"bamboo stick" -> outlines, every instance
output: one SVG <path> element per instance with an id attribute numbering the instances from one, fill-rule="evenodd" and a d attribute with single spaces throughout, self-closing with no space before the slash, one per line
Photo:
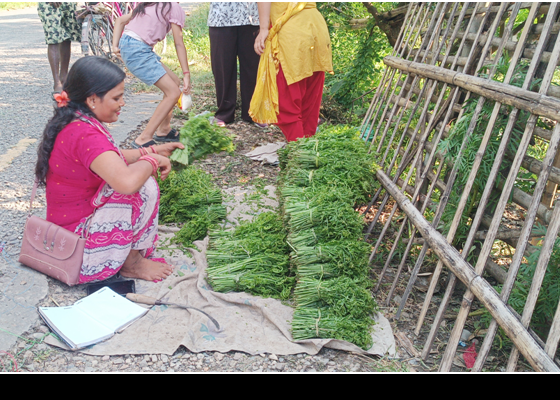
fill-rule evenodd
<path id="1" fill-rule="evenodd" d="M 405 292 L 396 315 L 397 320 L 400 316 L 400 313 L 413 286 L 422 261 L 427 250 L 426 246 L 424 246 L 418 258 L 410 278 Z M 433 161 L 435 153 L 432 149 L 429 159 L 426 163 L 427 165 L 423 173 L 421 174 L 420 179 L 415 179 L 418 183 L 417 189 L 413 197 L 415 206 L 418 198 L 419 189 L 425 180 L 428 171 Z M 412 239 L 408 244 L 400 263 L 395 277 L 397 279 L 406 261 L 408 253 L 412 244 Z M 430 187 L 427 195 L 429 198 L 437 182 L 437 177 L 440 173 L 443 165 L 441 162 L 436 175 L 436 179 Z M 437 226 L 441 213 L 437 212 L 431 225 Z M 439 118 L 437 116 L 436 119 L 432 119 L 427 132 L 431 131 L 432 127 Z M 395 279 L 389 295 L 389 301 L 391 297 L 397 282 Z M 441 97 L 445 90 L 442 90 L 435 109 L 437 110 L 441 100 Z M 424 203 L 421 208 L 421 212 L 422 214 L 425 210 L 427 203 Z M 396 241 L 400 240 L 401 231 L 399 231 Z M 458 22 L 453 35 L 456 35 L 457 27 L 461 24 Z M 413 238 L 416 230 L 414 228 L 410 237 Z M 461 21 L 465 10 L 464 8 L 459 21 Z M 437 142 L 441 137 L 442 131 L 441 129 Z M 401 225 L 404 226 L 406 222 L 406 217 Z M 390 254 L 387 261 L 390 261 L 392 254 Z M 453 104 L 449 102 L 450 98 L 445 102 L 448 104 Z M 454 96 L 458 93 L 456 90 L 453 96 Z M 423 149 L 424 145 L 418 147 Z M 447 120 L 449 116 L 449 108 Z M 444 88 L 447 86 L 444 83 Z M 443 109 L 438 113 L 439 115 Z M 410 175 L 407 179 L 410 179 Z M 443 125 L 445 126 L 447 122 Z M 445 193 L 443 198 L 445 198 Z"/>
<path id="2" fill-rule="evenodd" d="M 533 114 L 546 117 L 555 120 L 560 120 L 560 100 L 543 94 L 539 94 L 526 90 L 477 77 L 451 71 L 440 67 L 424 65 L 413 61 L 403 60 L 389 56 L 384 59 L 385 64 L 391 67 L 417 74 L 430 79 L 437 79 L 450 84 L 456 85 L 462 88 L 491 100 L 498 101 L 511 106 L 528 111 Z"/>
<path id="3" fill-rule="evenodd" d="M 395 110 L 397 106 L 395 105 L 391 110 L 389 118 L 383 133 L 383 138 L 379 141 L 382 142 L 394 114 Z M 414 25 L 415 27 L 422 13 L 424 16 L 421 23 L 422 25 L 429 14 L 425 10 L 424 13 L 419 11 L 416 16 Z M 373 145 L 378 134 L 380 128 L 382 124 L 379 124 L 377 127 L 370 145 L 370 152 Z M 382 114 L 380 119 L 381 121 L 385 120 L 385 116 L 388 111 L 389 103 L 386 103 Z M 404 47 L 407 48 L 410 39 L 412 35 L 413 30 L 411 28 L 411 35 L 408 37 Z M 400 81 L 404 71 L 399 71 L 399 76 L 396 81 Z M 417 40 L 419 32 L 414 35 L 413 43 Z M 390 97 L 392 97 L 396 91 L 396 87 L 394 87 Z M 400 92 L 398 96 L 402 97 L 402 92 Z M 429 3 L 426 9 L 428 9 L 431 3 Z M 393 77 L 397 69 L 394 69 Z M 383 102 L 381 102 L 380 106 L 383 106 Z M 386 94 L 389 92 L 387 90 Z M 376 151 L 379 152 L 379 149 Z"/>
<path id="4" fill-rule="evenodd" d="M 554 208 L 552 220 L 548 228 L 547 233 L 542 243 L 541 251 L 527 298 L 521 318 L 521 322 L 526 328 L 528 327 L 535 308 L 541 287 L 553 249 L 560 227 L 560 206 Z M 506 370 L 509 371 L 514 371 L 516 367 L 519 354 L 519 350 L 515 347 L 510 354 Z"/>
<path id="5" fill-rule="evenodd" d="M 379 277 L 377 287 L 373 290 L 377 291 L 379 287 L 380 283 L 396 249 L 399 240 L 404 228 L 405 224 L 404 221 L 399 231 L 397 238 L 393 244 L 392 248 Z M 393 217 L 397 208 L 395 205 L 392 210 L 390 216 L 384 226 L 382 231 L 370 256 L 370 261 L 372 260 L 378 249 Z M 399 276 L 403 264 L 402 261 L 395 278 L 392 287 L 388 296 L 387 301 L 390 302 L 394 288 Z M 422 94 L 425 88 L 430 87 L 429 93 L 426 94 L 427 99 L 431 97 L 436 87 L 436 82 L 432 82 L 429 86 L 427 82 L 421 92 Z M 421 152 L 422 144 L 427 138 L 427 134 L 432 130 L 429 126 L 422 136 L 418 148 Z M 399 179 L 400 174 L 404 169 L 406 161 L 399 169 L 395 176 Z M 421 119 L 423 119 L 426 114 L 429 103 L 425 103 L 425 104 Z M 399 143 L 399 147 L 395 153 L 395 157 L 399 153 L 401 153 L 400 145 L 405 135 L 402 135 Z M 403 183 L 403 188 L 411 177 L 413 169 L 411 168 L 407 178 Z M 406 151 L 404 153 L 403 158 L 406 158 L 413 141 L 410 141 Z M 442 91 L 439 97 L 436 109 L 438 108 L 444 95 L 444 91 Z M 437 27 L 441 25 L 443 18 L 443 13 L 442 13 L 437 23 Z M 418 123 L 414 132 L 413 133 L 413 137 L 415 137 L 418 129 L 422 124 Z M 412 116 L 404 130 L 407 131 Z M 413 165 L 417 162 L 419 153 L 418 152 Z M 446 30 L 445 37 L 449 32 L 450 25 Z M 456 4 L 453 8 L 453 14 L 457 7 Z M 430 126 L 432 126 L 434 122 L 430 121 Z M 430 40 L 429 46 L 434 41 Z M 378 210 L 380 210 L 385 206 L 384 205 Z M 391 166 L 388 169 L 390 172 Z"/>
<path id="6" fill-rule="evenodd" d="M 536 185 L 530 206 L 529 206 L 518 244 L 518 248 L 511 263 L 507 280 L 502 290 L 502 296 L 506 301 L 511 292 L 524 251 L 536 216 L 541 196 L 544 190 L 560 140 L 560 124 L 557 124 L 553 132 L 548 150 L 542 164 L 543 168 Z M 507 199 L 506 194 L 510 192 L 522 159 L 528 145 L 527 132 L 536 122 L 536 117 L 531 115 L 514 161 L 504 187 L 504 191 L 496 207 L 496 212 L 503 213 Z M 494 320 L 490 325 L 487 336 L 480 350 L 481 355 L 475 364 L 475 368 L 481 368 L 491 345 L 490 336 L 493 340 L 495 333 Z M 543 78 L 543 85 L 541 85 L 541 93 L 545 91 L 553 76 L 555 63 L 549 65 Z M 558 10 L 558 3 L 552 3 L 545 24 L 547 33 Z M 481 254 L 488 254 L 490 249 L 489 236 L 484 243 Z M 543 50 L 547 38 L 547 34 L 541 36 L 537 49 Z M 553 50 L 554 57 L 560 57 L 560 42 L 557 42 Z M 493 235 L 496 230 L 497 223 L 493 223 L 488 232 Z"/>
<path id="7" fill-rule="evenodd" d="M 375 94 L 369 107 L 367 111 L 361 126 L 363 127 L 367 125 L 371 116 L 373 106 L 377 101 L 380 91 L 378 90 Z M 401 29 L 394 48 L 391 55 L 397 55 L 400 48 L 401 48 L 401 44 L 405 34 L 406 29 Z M 418 3 L 413 3 L 412 6 L 408 5 L 406 11 L 405 17 L 403 23 L 403 27 L 407 28 L 409 19 L 412 14 L 411 10 L 416 8 Z M 385 69 L 381 82 L 385 82 L 388 71 L 389 70 Z M 381 84 L 378 89 L 384 86 Z M 362 130 L 362 139 L 364 133 Z M 369 137 L 364 140 L 368 141 Z"/>
<path id="8" fill-rule="evenodd" d="M 465 135 L 460 149 L 458 157 L 461 157 L 468 141 L 474 130 L 476 121 L 486 98 L 480 97 L 477 104 L 473 117 Z M 453 238 L 458 225 L 458 221 L 457 214 L 462 215 L 462 208 L 467 201 L 463 198 L 466 196 L 462 196 L 461 201 L 447 237 L 450 243 Z M 450 182 L 448 185 L 448 189 L 452 187 L 457 173 L 458 165 L 454 163 L 450 178 Z M 447 197 L 444 197 L 444 201 L 440 201 L 437 213 L 441 216 L 446 205 L 449 194 L 449 190 L 447 192 Z M 431 300 L 432 291 L 435 287 L 435 283 L 432 279 L 433 284 L 429 289 L 424 305 L 424 309 L 427 310 L 429 300 Z M 431 341 L 435 336 L 434 326 L 439 326 L 439 322 L 435 321 L 428 340 L 429 346 L 431 346 Z M 496 29 L 498 24 L 499 18 L 495 18 L 490 29 L 493 33 Z M 434 273 L 434 277 L 438 278 L 442 266 L 439 262 Z M 482 51 L 481 61 L 489 51 L 489 44 L 487 44 Z M 488 16 L 486 15 L 478 30 L 478 34 L 479 36 Z M 421 325 L 423 318 L 425 314 L 421 314 L 421 318 L 417 324 L 417 331 Z M 503 3 L 500 9 L 500 15 L 505 12 L 505 7 Z M 481 62 L 480 60 L 477 70 L 480 70 Z M 468 194 L 469 190 L 466 188 L 464 193 Z M 471 54 L 476 49 L 472 49 Z"/>
<path id="9" fill-rule="evenodd" d="M 463 254 L 468 254 L 474 240 L 474 234 L 477 229 L 491 191 L 500 168 L 501 163 L 509 137 L 516 119 L 518 109 L 512 111 L 495 161 L 493 165 L 490 177 L 488 183 L 485 188 L 480 204 L 472 224 L 472 228 L 467 239 L 467 242 L 464 247 Z M 453 346 L 457 345 L 472 302 L 473 296 L 468 290 L 464 295 L 462 305 L 449 340 L 449 344 L 442 359 L 441 370 L 445 371 L 450 369 L 452 364 L 452 359 L 455 352 Z M 489 230 L 488 236 L 484 243 L 475 268 L 476 273 L 482 274 L 485 266 L 485 261 L 489 255 L 492 246 L 494 242 L 494 237 L 500 223 L 503 212 L 503 208 L 497 207 L 496 213 Z M 532 115 L 527 124 L 526 130 L 518 150 L 518 154 L 525 154 L 528 141 L 532 134 L 532 128 L 537 117 Z M 537 56 L 533 61 L 529 67 L 523 87 L 523 90 L 527 88 L 539 63 L 539 59 Z M 536 50 L 542 50 L 537 54 L 542 54 L 545 40 L 541 40 Z M 518 167 L 511 167 L 509 178 L 514 174 L 517 175 Z M 501 197 L 506 202 L 505 196 L 512 190 L 507 186 Z M 513 72 L 513 67 L 518 59 L 513 59 L 514 62 L 508 71 L 508 75 Z M 495 111 L 500 106 L 496 103 Z M 519 50 L 523 42 L 520 42 L 518 48 Z M 518 58 L 520 51 L 515 53 Z M 510 82 L 506 78 L 504 82 Z M 513 178 L 509 181 L 513 184 Z"/>
<path id="10" fill-rule="evenodd" d="M 472 267 L 463 259 L 459 252 L 448 243 L 445 238 L 428 223 L 414 206 L 383 171 L 377 168 L 376 175 L 380 182 L 397 202 L 399 206 L 408 216 L 437 255 L 454 274 L 469 288 L 473 291 L 483 304 L 487 307 L 491 314 L 500 324 L 531 365 L 538 371 L 545 371 L 560 372 L 560 369 L 531 336 L 500 298 L 498 294 L 486 281 L 476 274 Z"/>
<path id="11" fill-rule="evenodd" d="M 365 235 L 366 240 L 369 236 L 387 202 L 389 200 L 389 196 L 385 193 L 382 203 L 369 226 L 367 231 Z M 385 136 L 390 126 L 395 112 L 396 105 L 391 111 L 388 121 L 384 130 L 378 146 L 377 152 L 379 152 L 382 144 L 384 142 Z M 390 142 L 387 146 L 388 150 L 395 136 L 397 127 L 401 119 L 403 114 L 403 110 L 399 110 L 397 120 Z M 436 15 L 438 13 L 434 13 L 430 22 L 430 26 L 433 28 L 437 20 Z M 387 169 L 389 172 L 393 167 L 396 160 L 394 156 L 390 165 Z M 432 41 L 427 42 L 426 38 L 422 40 L 423 45 L 430 46 Z M 387 155 L 386 151 L 380 164 L 383 164 Z M 411 92 L 408 92 L 407 101 L 410 101 Z M 436 11 L 442 7 L 441 3 L 436 6 Z M 422 20 L 422 24 L 423 24 L 428 14 L 427 12 Z M 412 86 L 415 86 L 417 79 L 415 77 Z M 409 119 L 409 123 L 407 125 L 407 130 L 414 112 Z M 378 190 L 374 198 L 377 198 L 377 195 L 381 192 Z M 413 42 L 417 40 L 418 34 L 417 33 Z M 370 262 L 374 254 L 373 251 L 370 257 Z M 382 121 L 384 119 L 385 111 L 381 118 Z M 397 178 L 400 174 L 400 171 L 396 174 Z M 402 96 L 402 90 L 399 94 L 399 97 Z M 372 139 L 371 147 L 373 146 L 374 142 Z M 401 141 L 398 146 L 400 147 L 402 141 L 402 137 Z M 374 139 L 377 135 L 377 131 L 374 137 Z M 405 168 L 399 168 L 399 171 Z M 373 198 L 371 203 L 373 205 Z M 380 240 L 376 243 L 379 244 Z M 400 78 L 396 81 L 400 81 Z M 397 152 L 394 154 L 398 154 Z"/>

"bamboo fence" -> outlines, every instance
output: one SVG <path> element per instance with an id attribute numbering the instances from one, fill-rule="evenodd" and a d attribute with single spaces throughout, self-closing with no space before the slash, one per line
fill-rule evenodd
<path id="1" fill-rule="evenodd" d="M 435 254 L 438 258 L 418 317 L 415 334 L 419 335 L 434 304 L 435 289 L 440 282 L 446 288 L 431 323 L 421 357 L 427 360 L 459 280 L 465 287 L 460 308 L 440 364 L 440 371 L 450 371 L 475 297 L 489 312 L 493 319 L 481 344 L 473 371 L 482 371 L 499 326 L 514 344 L 507 366 L 508 371 L 516 371 L 520 353 L 536 371 L 560 371 L 555 355 L 560 337 L 560 308 L 556 313 L 544 340 L 531 329 L 530 322 L 560 227 L 560 201 L 556 198 L 560 177 L 560 88 L 553 83 L 560 81 L 559 3 L 468 3 L 427 2 L 409 4 L 404 23 L 392 54 L 384 59 L 386 69 L 361 126 L 361 135 L 377 158 L 376 174 L 381 185 L 365 211 L 374 215 L 365 235 L 375 243 L 369 260 L 379 271 L 378 291 L 381 283 L 394 278 L 385 303 L 390 304 L 406 270 L 409 277 L 396 314 L 400 317 L 429 254 Z M 528 255 L 541 251 L 523 312 L 520 316 L 508 303 L 518 273 Z M 455 160 L 450 160 L 442 143 L 451 133 L 466 112 L 467 105 L 471 106 L 470 117 Z M 492 260 L 494 246 L 503 242 L 515 249 L 506 269 Z M 506 216 L 512 206 L 522 218 L 520 230 L 508 228 Z M 519 184 L 520 171 L 538 177 L 531 190 Z M 484 167 L 483 160 L 492 142 L 498 147 L 490 167 Z M 531 150 L 536 141 L 547 150 L 537 157 Z M 472 165 L 466 173 L 460 161 L 468 154 Z M 538 222 L 547 228 L 544 235 L 534 228 Z M 503 284 L 499 294 L 489 282 Z M 480 143 L 476 149 L 469 148 L 475 137 Z M 441 220 L 446 216 L 449 223 L 443 229 Z M 468 234 L 457 241 L 460 229 Z M 461 199 L 450 205 L 451 195 Z M 484 175 L 484 185 L 474 184 Z M 444 271 L 449 275 L 445 283 L 441 278 Z M 508 125 L 498 127 L 499 118 Z M 521 116 L 528 119 L 520 125 Z"/>

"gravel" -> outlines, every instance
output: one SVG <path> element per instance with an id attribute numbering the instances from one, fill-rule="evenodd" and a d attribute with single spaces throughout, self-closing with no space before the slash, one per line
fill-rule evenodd
<path id="1" fill-rule="evenodd" d="M 3 85 L 0 94 L 0 125 L 2 129 L 0 157 L 24 138 L 37 139 L 0 172 L 0 244 L 6 256 L 16 260 L 19 252 L 33 179 L 37 145 L 46 122 L 52 114 L 52 82 L 41 25 L 34 9 L 0 12 L 0 77 Z M 289 355 L 263 354 L 253 356 L 239 352 L 218 353 L 206 352 L 196 354 L 181 346 L 173 355 L 157 354 L 146 354 L 107 356 L 93 356 L 62 350 L 42 342 L 50 330 L 37 318 L 25 332 L 17 332 L 13 346 L 6 352 L 0 352 L 0 371 L 49 372 L 177 372 L 263 372 L 271 373 L 294 372 L 365 372 L 381 370 L 404 370 L 401 362 L 348 353 L 324 348 L 315 357 L 303 354 Z M 227 187 L 249 182 L 243 177 L 259 177 L 267 184 L 273 181 L 277 168 L 250 162 L 238 154 L 227 160 L 227 155 L 216 156 L 201 164 Z M 240 134 L 236 140 L 240 151 L 251 151 L 249 138 L 254 135 L 251 143 L 255 146 L 264 142 L 283 138 L 275 128 L 264 130 L 239 122 L 233 128 Z M 48 278 L 48 295 L 37 305 L 72 304 L 84 295 L 85 289 L 77 287 L 69 288 Z M 44 217 L 45 211 L 44 190 L 39 190 L 34 208 L 36 215 Z M 71 64 L 81 57 L 79 44 L 73 43 Z M 0 256 L 0 278 L 8 266 Z M 17 363 L 17 367 L 13 362 L 12 355 Z M 137 132 L 131 132 L 130 139 Z M 231 168 L 231 173 L 223 172 Z"/>

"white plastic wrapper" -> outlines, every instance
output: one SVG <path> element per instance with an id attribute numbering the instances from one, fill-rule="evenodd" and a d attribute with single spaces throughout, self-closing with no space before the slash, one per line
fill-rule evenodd
<path id="1" fill-rule="evenodd" d="M 182 94 L 181 101 L 181 110 L 184 112 L 188 111 L 192 106 L 192 99 L 191 95 L 188 95 Z"/>

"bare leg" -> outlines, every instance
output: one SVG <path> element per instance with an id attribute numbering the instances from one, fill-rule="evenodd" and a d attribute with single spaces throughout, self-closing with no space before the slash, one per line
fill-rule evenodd
<path id="1" fill-rule="evenodd" d="M 58 92 L 62 92 L 62 83 L 60 79 L 60 70 L 61 60 L 60 47 L 60 43 L 58 44 L 48 44 L 48 58 L 51 69 L 54 84 L 53 87 L 53 91 Z"/>
<path id="2" fill-rule="evenodd" d="M 60 53 L 60 70 L 59 75 L 60 81 L 63 87 L 66 80 L 68 72 L 71 54 L 71 42 L 72 41 L 68 40 L 63 42 L 59 45 Z"/>
<path id="3" fill-rule="evenodd" d="M 173 272 L 173 267 L 165 264 L 147 259 L 142 256 L 138 250 L 131 250 L 131 251 L 119 272 L 124 277 L 141 279 L 149 281 L 160 280 L 164 279 Z"/>
<path id="4" fill-rule="evenodd" d="M 177 76 L 164 65 L 164 68 L 169 72 L 158 80 L 154 85 L 163 91 L 164 95 L 162 100 L 156 108 L 152 117 L 139 137 L 135 140 L 137 144 L 141 145 L 151 140 L 156 132 L 156 130 L 163 136 L 167 135 L 170 130 L 170 121 L 172 117 L 172 111 L 174 106 L 177 102 L 181 94 L 179 87 L 179 80 Z"/>

